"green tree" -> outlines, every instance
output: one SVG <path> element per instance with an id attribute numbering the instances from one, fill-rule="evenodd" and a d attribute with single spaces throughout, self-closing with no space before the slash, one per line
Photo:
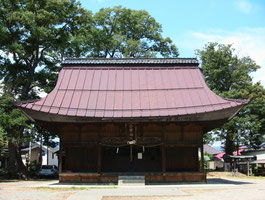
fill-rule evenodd
<path id="1" fill-rule="evenodd" d="M 80 35 L 75 40 L 77 45 L 83 48 L 83 53 L 77 56 L 81 55 L 89 57 L 107 57 L 111 58 L 118 57 L 155 57 L 159 56 L 166 57 L 177 57 L 179 54 L 177 49 L 170 38 L 163 38 L 162 34 L 162 26 L 158 23 L 155 20 L 149 13 L 143 10 L 135 10 L 118 7 L 102 9 L 93 16 L 94 27 L 91 30 L 86 28 L 82 30 Z M 85 38 L 83 33 L 88 33 Z M 82 43 L 82 46 L 77 44 Z"/>
<path id="2" fill-rule="evenodd" d="M 11 174 L 12 171 L 16 172 L 20 171 L 22 176 L 26 176 L 22 178 L 26 178 L 30 175 L 29 174 L 21 159 L 20 149 L 15 147 L 18 147 L 20 143 L 24 142 L 27 140 L 28 136 L 27 128 L 31 128 L 30 127 L 26 122 L 28 120 L 24 114 L 18 109 L 14 108 L 13 101 L 14 103 L 14 99 L 10 93 L 6 92 L 0 96 L 0 118 L 1 130 L 2 136 L 6 139 L 8 143 L 9 157 L 10 162 L 8 164 L 8 169 Z M 23 137 L 20 136 L 23 131 Z"/>
<path id="3" fill-rule="evenodd" d="M 235 52 L 231 45 L 226 45 L 215 43 L 208 43 L 203 50 L 197 50 L 196 52 L 201 62 L 201 68 L 204 74 L 207 85 L 216 93 L 224 98 L 239 99 L 252 99 L 252 101 L 246 106 L 230 121 L 225 124 L 220 128 L 212 132 L 217 135 L 217 139 L 222 141 L 225 149 L 228 154 L 232 154 L 232 152 L 242 145 L 246 145 L 250 147 L 257 148 L 262 143 L 263 139 L 265 124 L 264 118 L 265 110 L 264 108 L 265 104 L 265 90 L 259 83 L 253 84 L 251 73 L 260 68 L 250 57 L 244 57 L 240 58 Z"/>
<path id="4" fill-rule="evenodd" d="M 91 12 L 81 8 L 80 4 L 75 2 L 75 0 L 37 0 L 33 1 L 29 0 L 16 0 L 8 1 L 0 0 L 0 50 L 2 53 L 0 59 L 0 80 L 2 80 L 4 85 L 4 94 L 1 98 L 1 115 L 4 117 L 1 120 L 1 125 L 7 137 L 9 150 L 9 170 L 12 175 L 23 174 L 26 178 L 28 174 L 22 162 L 19 150 L 19 146 L 22 140 L 30 137 L 24 137 L 31 131 L 27 131 L 29 122 L 23 114 L 13 106 L 13 100 L 25 100 L 38 98 L 38 88 L 44 89 L 48 91 L 53 87 L 56 79 L 56 72 L 60 69 L 55 65 L 65 56 L 64 47 L 71 45 L 72 38 L 77 34 L 80 27 L 91 25 Z"/>

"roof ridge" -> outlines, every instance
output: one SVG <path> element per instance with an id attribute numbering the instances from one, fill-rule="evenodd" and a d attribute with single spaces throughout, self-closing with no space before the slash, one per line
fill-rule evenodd
<path id="1" fill-rule="evenodd" d="M 87 60 L 98 60 L 96 59 L 102 60 L 100 59 L 105 60 L 134 60 L 139 59 L 139 60 L 143 59 L 141 60 L 148 59 L 153 59 L 153 60 L 157 59 L 161 60 L 172 59 L 194 59 L 198 60 L 197 59 L 196 57 L 177 57 L 159 58 L 147 57 L 131 58 L 109 58 L 101 57 L 103 58 L 99 57 L 90 57 L 86 58 L 82 57 L 66 57 L 64 60 L 80 59 Z"/>
<path id="2" fill-rule="evenodd" d="M 197 59 L 198 58 L 76 58 L 72 57 L 74 58 L 67 58 L 61 62 L 64 65 L 83 64 L 88 65 L 101 65 L 120 64 L 145 64 L 143 65 L 150 64 L 167 64 L 165 65 L 172 64 L 183 64 L 196 65 L 196 67 L 199 63 Z"/>

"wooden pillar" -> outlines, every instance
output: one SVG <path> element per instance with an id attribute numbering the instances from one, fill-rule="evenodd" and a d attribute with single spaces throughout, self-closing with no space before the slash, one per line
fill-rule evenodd
<path id="1" fill-rule="evenodd" d="M 102 147 L 99 143 L 98 145 L 98 151 L 97 166 L 97 172 L 100 174 L 102 170 Z"/>
<path id="2" fill-rule="evenodd" d="M 131 144 L 130 146 L 130 162 L 134 161 L 133 160 L 133 148 Z"/>
<path id="3" fill-rule="evenodd" d="M 234 172 L 235 177 L 236 175 L 236 159 L 234 157 L 234 171 L 233 169 Z"/>
<path id="4" fill-rule="evenodd" d="M 102 124 L 99 124 L 99 127 L 97 137 L 98 152 L 97 159 L 97 171 L 100 175 L 101 174 L 102 168 L 102 145 L 100 143 L 100 138 L 102 134 Z"/>
<path id="5" fill-rule="evenodd" d="M 181 125 L 181 134 L 180 139 L 183 143 L 184 139 L 184 127 L 185 126 Z"/>
<path id="6" fill-rule="evenodd" d="M 162 141 L 161 150 L 161 154 L 162 160 L 161 158 L 162 166 L 162 171 L 164 175 L 166 172 L 166 157 L 165 142 L 165 124 L 162 124 L 162 132 L 161 130 L 162 134 Z"/>
<path id="7" fill-rule="evenodd" d="M 59 146 L 60 144 L 59 153 L 59 174 L 62 173 L 62 157 L 63 153 L 62 155 L 62 149 L 63 145 L 62 144 L 62 140 L 60 136 L 60 142 Z"/>
<path id="8" fill-rule="evenodd" d="M 162 171 L 164 175 L 166 172 L 166 157 L 165 144 L 162 144 L 161 148 L 162 154 Z"/>
<path id="9" fill-rule="evenodd" d="M 78 142 L 81 142 L 82 140 L 82 129 L 83 127 L 81 123 L 78 127 Z"/>
<path id="10" fill-rule="evenodd" d="M 249 160 L 247 160 L 247 176 L 249 176 Z"/>
<path id="11" fill-rule="evenodd" d="M 201 167 L 201 169 L 200 170 L 202 174 L 203 172 L 203 180 L 202 180 L 205 184 L 207 181 L 207 175 L 205 170 L 204 169 L 204 154 L 203 143 L 202 141 L 200 146 L 201 152 L 201 165 L 200 163 Z"/>
<path id="12" fill-rule="evenodd" d="M 205 173 L 204 172 L 204 155 L 203 146 L 203 142 L 200 146 L 201 152 L 201 172 Z"/>

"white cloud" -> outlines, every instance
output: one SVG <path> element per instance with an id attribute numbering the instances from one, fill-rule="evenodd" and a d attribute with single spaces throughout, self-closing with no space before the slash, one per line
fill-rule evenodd
<path id="1" fill-rule="evenodd" d="M 209 31 L 201 32 L 190 31 L 189 33 L 185 34 L 184 38 L 183 38 L 176 43 L 180 49 L 183 49 L 188 51 L 196 49 L 202 49 L 204 45 L 210 42 L 216 42 L 224 44 L 232 44 L 235 49 L 237 54 L 241 56 L 248 56 L 255 60 L 257 64 L 262 67 L 255 73 L 253 73 L 254 80 L 255 82 L 260 81 L 265 87 L 265 27 L 263 28 L 242 28 L 235 31 L 213 30 Z"/>
<path id="2" fill-rule="evenodd" d="M 237 9 L 241 12 L 245 14 L 249 14 L 252 10 L 253 9 L 253 5 L 248 1 L 244 0 L 238 0 L 240 1 L 236 1 L 234 4 L 236 8 Z"/>

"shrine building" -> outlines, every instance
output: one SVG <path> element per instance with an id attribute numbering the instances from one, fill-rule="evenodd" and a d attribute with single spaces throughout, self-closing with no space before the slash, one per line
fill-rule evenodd
<path id="1" fill-rule="evenodd" d="M 197 60 L 193 58 L 141 58 L 119 59 L 78 59 L 74 58 L 63 60 L 56 87 L 43 99 L 16 103 L 20 109 L 36 124 L 58 134 L 60 140 L 59 163 L 59 182 L 96 182 L 100 183 L 109 182 L 117 183 L 119 175 L 139 175 L 144 176 L 147 183 L 158 182 L 203 182 L 207 179 L 203 167 L 203 134 L 222 125 L 236 115 L 243 106 L 247 104 L 248 100 L 225 99 L 212 92 L 207 86 Z"/>

